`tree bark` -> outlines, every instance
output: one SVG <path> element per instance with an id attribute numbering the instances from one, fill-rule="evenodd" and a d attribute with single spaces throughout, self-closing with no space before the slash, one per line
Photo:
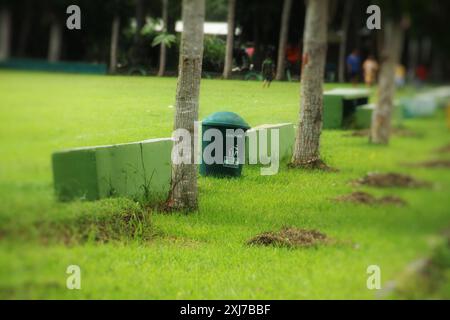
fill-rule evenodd
<path id="1" fill-rule="evenodd" d="M 136 66 L 139 65 L 143 65 L 147 63 L 147 60 L 145 47 L 144 38 L 141 34 L 141 32 L 145 24 L 146 12 L 145 0 L 135 0 L 135 8 L 136 28 L 136 32 L 134 36 L 134 42 L 130 51 L 130 60 L 131 64 Z"/>
<path id="2" fill-rule="evenodd" d="M 0 15 L 0 60 L 5 60 L 10 57 L 11 45 L 11 29 L 12 25 L 11 20 L 11 13 L 9 9 L 5 7 L 1 8 Z"/>
<path id="3" fill-rule="evenodd" d="M 319 145 L 322 126 L 323 100 L 323 85 L 324 71 L 327 47 L 327 24 L 328 0 L 308 0 L 307 7 L 304 35 L 304 52 L 302 62 L 300 115 L 294 153 L 292 161 L 292 166 L 303 166 L 305 167 L 318 165 L 320 161 Z"/>
<path id="4" fill-rule="evenodd" d="M 33 4 L 31 1 L 27 1 L 26 3 L 25 1 L 25 9 L 24 15 L 23 15 L 21 24 L 19 37 L 17 49 L 17 55 L 20 57 L 24 57 L 26 54 L 27 47 L 31 29 L 32 27 L 32 20 Z"/>
<path id="5" fill-rule="evenodd" d="M 391 127 L 391 116 L 394 105 L 395 87 L 395 66 L 399 63 L 403 46 L 404 32 L 399 23 L 396 23 L 392 22 L 386 22 L 384 28 L 384 42 L 381 59 L 381 66 L 379 78 L 379 93 L 378 102 L 374 111 L 372 118 L 370 141 L 375 144 L 388 144 L 389 142 Z"/>
<path id="6" fill-rule="evenodd" d="M 51 25 L 50 31 L 50 35 L 48 51 L 48 61 L 51 62 L 56 62 L 60 60 L 62 43 L 62 25 L 59 21 L 55 20 Z"/>
<path id="7" fill-rule="evenodd" d="M 205 0 L 183 0 L 182 4 L 183 6 L 182 12 L 183 26 L 179 62 L 179 71 L 176 96 L 176 109 L 174 129 L 186 129 L 191 135 L 191 164 L 172 164 L 172 174 L 171 191 L 168 205 L 173 209 L 178 210 L 192 211 L 198 209 L 197 172 L 197 166 L 194 162 L 194 157 L 196 150 L 194 150 L 194 142 L 197 138 L 194 134 L 194 121 L 198 121 L 199 93 L 202 66 L 203 48 L 203 30 L 205 11 Z"/>
<path id="8" fill-rule="evenodd" d="M 161 43 L 160 48 L 159 68 L 157 76 L 163 76 L 165 72 L 166 64 L 166 47 L 164 43 Z M 168 18 L 168 0 L 162 0 L 162 10 L 163 32 L 167 32 Z"/>
<path id="9" fill-rule="evenodd" d="M 116 72 L 117 62 L 118 43 L 119 39 L 120 23 L 120 17 L 119 15 L 115 15 L 112 22 L 111 42 L 110 51 L 110 73 L 114 74 Z"/>
<path id="10" fill-rule="evenodd" d="M 134 39 L 135 43 L 138 43 L 141 39 L 141 31 L 145 23 L 145 5 L 144 0 L 136 0 L 136 9 L 135 7 L 136 22 L 137 32 Z"/>
<path id="11" fill-rule="evenodd" d="M 412 79 L 414 78 L 414 74 L 417 66 L 418 65 L 419 55 L 419 43 L 418 39 L 414 38 L 411 38 L 409 42 L 408 51 L 408 76 Z"/>
<path id="12" fill-rule="evenodd" d="M 341 28 L 342 36 L 341 41 L 339 47 L 339 63 L 338 78 L 341 83 L 345 82 L 346 57 L 347 42 L 348 36 L 348 30 L 351 19 L 351 14 L 354 0 L 344 0 L 344 8 Z"/>
<path id="13" fill-rule="evenodd" d="M 281 21 L 279 40 L 278 51 L 277 67 L 276 80 L 283 80 L 285 77 L 285 54 L 287 42 L 289 27 L 289 21 L 291 10 L 292 4 L 292 0 L 284 0 Z"/>
<path id="14" fill-rule="evenodd" d="M 233 60 L 234 33 L 235 29 L 235 12 L 236 0 L 228 0 L 228 6 L 227 27 L 227 31 L 226 50 L 224 67 L 223 76 L 224 79 L 229 79 L 231 76 Z"/>

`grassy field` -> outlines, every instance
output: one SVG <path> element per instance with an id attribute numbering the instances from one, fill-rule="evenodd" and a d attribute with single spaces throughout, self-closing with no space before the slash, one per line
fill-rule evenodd
<path id="1" fill-rule="evenodd" d="M 450 143 L 450 135 L 441 112 L 433 118 L 406 121 L 404 126 L 418 134 L 413 136 L 394 136 L 388 147 L 370 146 L 365 137 L 349 137 L 345 131 L 325 131 L 322 136 L 322 153 L 324 161 L 341 171 L 330 173 L 289 169 L 284 165 L 276 176 L 260 176 L 258 168 L 245 167 L 241 179 L 199 178 L 200 210 L 192 215 L 167 215 L 143 209 L 141 205 L 126 199 L 112 199 L 93 202 L 58 203 L 54 200 L 50 162 L 51 151 L 63 148 L 115 143 L 170 136 L 172 129 L 176 80 L 172 78 L 112 77 L 12 72 L 0 71 L 0 298 L 62 298 L 66 299 L 99 298 L 176 299 L 286 299 L 377 298 L 379 293 L 366 288 L 366 270 L 369 265 L 380 265 L 383 286 L 402 277 L 407 266 L 415 260 L 432 255 L 435 247 L 441 242 L 440 232 L 450 226 L 450 171 L 446 169 L 410 168 L 403 163 L 450 157 L 433 150 Z M 253 126 L 265 123 L 296 122 L 298 113 L 299 83 L 276 83 L 268 90 L 263 90 L 260 83 L 235 81 L 203 80 L 201 87 L 200 118 L 220 109 L 237 112 Z M 339 244 L 300 249 L 246 246 L 245 241 L 259 233 L 279 229 L 285 226 L 316 229 L 339 241 Z M 433 187 L 418 189 L 382 189 L 353 187 L 348 182 L 373 171 L 406 173 L 433 183 Z M 407 201 L 407 206 L 370 206 L 334 202 L 333 198 L 358 190 L 366 191 L 376 195 L 396 195 Z M 432 291 L 419 287 L 396 297 L 450 298 L 450 274 L 448 268 Z M 71 264 L 80 265 L 82 272 L 82 290 L 66 290 L 66 267 Z"/>

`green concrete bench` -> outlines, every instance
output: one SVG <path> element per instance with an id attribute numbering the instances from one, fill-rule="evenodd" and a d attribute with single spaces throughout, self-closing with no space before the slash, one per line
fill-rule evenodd
<path id="1" fill-rule="evenodd" d="M 259 143 L 262 130 L 267 130 L 267 155 L 271 156 L 271 139 L 272 135 L 271 130 L 275 129 L 279 129 L 279 161 L 291 160 L 292 155 L 295 141 L 295 132 L 294 127 L 292 123 L 283 123 L 281 124 L 265 124 L 249 129 L 246 133 L 246 164 L 259 164 Z M 249 145 L 250 137 L 253 137 L 253 141 L 255 141 L 254 147 L 256 150 L 257 159 L 250 162 L 249 153 L 251 149 Z"/>
<path id="2" fill-rule="evenodd" d="M 323 129 L 340 129 L 344 128 L 353 122 L 357 108 L 363 105 L 367 105 L 369 99 L 370 91 L 366 89 L 355 89 L 351 88 L 347 89 L 344 88 L 336 89 L 324 92 L 323 121 Z"/>
<path id="3" fill-rule="evenodd" d="M 356 110 L 355 115 L 355 129 L 367 129 L 371 127 L 372 115 L 375 108 L 375 104 L 370 104 L 361 106 Z"/>
<path id="4" fill-rule="evenodd" d="M 368 104 L 360 106 L 356 109 L 355 115 L 354 128 L 357 129 L 368 129 L 371 127 L 372 117 L 373 112 L 376 106 L 375 104 Z M 402 114 L 402 106 L 399 101 L 394 101 L 394 109 L 392 117 L 392 125 L 397 127 L 401 126 L 403 117 Z"/>
<path id="5" fill-rule="evenodd" d="M 55 192 L 59 200 L 64 201 L 79 199 L 86 200 L 94 200 L 116 196 L 122 196 L 141 201 L 152 202 L 166 199 L 170 188 L 171 170 L 171 153 L 173 141 L 170 137 L 161 139 L 154 139 L 131 143 L 103 146 L 72 149 L 55 152 L 52 156 L 52 161 Z"/>

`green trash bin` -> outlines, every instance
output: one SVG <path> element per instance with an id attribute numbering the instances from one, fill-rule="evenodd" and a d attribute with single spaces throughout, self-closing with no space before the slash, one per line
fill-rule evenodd
<path id="1" fill-rule="evenodd" d="M 241 175 L 243 165 L 245 161 L 245 132 L 251 127 L 240 116 L 232 112 L 217 112 L 205 118 L 202 122 L 202 162 L 200 166 L 200 174 L 203 176 L 230 177 L 237 177 Z M 221 150 L 217 143 L 221 141 L 215 143 L 216 149 L 212 145 L 208 151 L 212 150 L 211 154 L 214 158 L 219 160 L 211 163 L 211 160 L 205 162 L 205 150 L 210 144 L 215 142 L 215 137 L 212 133 L 221 133 L 222 137 L 222 144 L 221 148 L 222 154 L 216 154 L 216 150 Z M 210 129 L 217 129 L 217 131 L 207 131 Z M 227 136 L 227 128 L 233 131 L 229 131 Z M 230 150 L 227 150 L 227 140 L 228 146 Z M 237 129 L 243 129 L 237 131 Z"/>

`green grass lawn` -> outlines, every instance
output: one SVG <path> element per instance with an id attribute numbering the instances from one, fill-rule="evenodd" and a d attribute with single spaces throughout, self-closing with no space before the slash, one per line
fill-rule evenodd
<path id="1" fill-rule="evenodd" d="M 377 298 L 377 293 L 366 288 L 366 270 L 369 265 L 380 265 L 383 285 L 400 277 L 410 262 L 430 255 L 440 239 L 439 232 L 450 226 L 450 170 L 444 169 L 410 168 L 403 163 L 450 157 L 433 151 L 450 142 L 450 136 L 441 111 L 434 118 L 405 121 L 405 126 L 420 135 L 407 137 L 395 136 L 388 147 L 371 146 L 364 137 L 348 137 L 345 131 L 325 131 L 322 136 L 322 153 L 324 161 L 341 171 L 332 173 L 288 169 L 284 164 L 277 176 L 260 176 L 258 168 L 245 167 L 241 179 L 199 178 L 200 210 L 192 215 L 155 213 L 127 199 L 111 199 L 94 202 L 59 203 L 54 200 L 50 160 L 51 152 L 63 148 L 118 143 L 170 136 L 173 124 L 176 78 L 90 76 L 0 71 L 0 298 L 42 298 L 235 299 L 282 299 Z M 267 91 L 256 82 L 201 80 L 200 118 L 218 110 L 236 111 L 253 126 L 265 123 L 297 122 L 299 103 L 299 83 L 276 83 Z M 285 226 L 316 229 L 338 240 L 339 244 L 300 249 L 246 246 L 245 241 L 259 233 L 279 229 Z M 406 173 L 433 183 L 433 187 L 420 189 L 378 189 L 353 187 L 348 182 L 372 171 Z M 334 202 L 332 198 L 358 190 L 367 191 L 376 195 L 395 195 L 407 200 L 408 206 L 368 206 Z M 82 272 L 82 290 L 66 290 L 66 267 L 71 264 L 80 265 Z M 427 293 L 419 288 L 414 295 L 433 298 L 450 298 L 449 282 L 441 281 L 442 285 Z"/>

